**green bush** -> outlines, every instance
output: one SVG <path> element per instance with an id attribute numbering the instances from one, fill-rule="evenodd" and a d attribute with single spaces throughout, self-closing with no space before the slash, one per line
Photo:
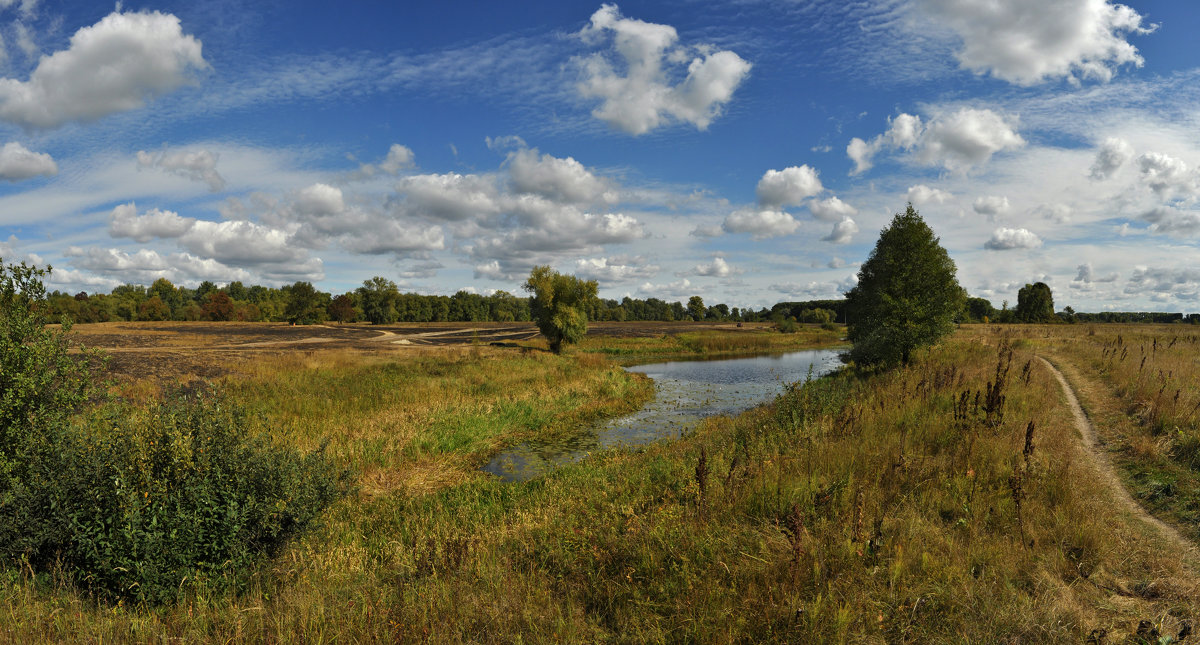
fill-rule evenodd
<path id="1" fill-rule="evenodd" d="M 272 443 L 243 413 L 214 396 L 179 396 L 139 409 L 114 404 L 95 412 L 87 422 L 49 431 L 42 441 L 29 444 L 9 485 L 7 503 L 0 507 L 0 548 L 6 558 L 26 561 L 37 571 L 61 565 L 79 585 L 110 599 L 124 598 L 150 604 L 172 600 L 196 582 L 219 588 L 244 585 L 259 557 L 271 554 L 291 536 L 313 523 L 319 513 L 347 489 L 348 475 L 325 458 L 322 450 L 305 455 Z"/>
<path id="2" fill-rule="evenodd" d="M 245 415 L 214 396 L 178 396 L 142 408 L 112 402 L 81 413 L 92 394 L 92 368 L 101 359 L 94 352 L 69 352 L 69 320 L 56 330 L 48 327 L 42 278 L 47 270 L 0 263 L 0 560 L 41 572 L 62 570 L 81 586 L 102 597 L 152 603 L 170 600 L 197 582 L 218 588 L 245 583 L 255 561 L 313 522 L 321 511 L 347 489 L 348 475 L 325 458 L 322 450 L 305 455 L 273 444 Z"/>

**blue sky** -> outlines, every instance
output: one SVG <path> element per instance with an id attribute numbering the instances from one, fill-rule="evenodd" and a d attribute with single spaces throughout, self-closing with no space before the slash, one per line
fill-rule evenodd
<path id="1" fill-rule="evenodd" d="M 882 227 L 911 200 L 941 238 L 969 292 L 999 305 L 1035 279 L 1050 283 L 1058 305 L 1086 309 L 1200 311 L 1200 59 L 1192 36 L 1200 30 L 1200 5 L 1172 0 L 1009 0 L 907 0 L 779 2 L 466 3 L 132 2 L 113 5 L 0 0 L 0 257 L 54 265 L 51 288 L 106 292 L 120 283 L 228 281 L 280 285 L 304 279 L 339 294 L 378 274 L 420 293 L 516 291 L 535 263 L 598 280 L 603 297 L 705 298 L 706 302 L 758 307 L 784 300 L 836 297 L 849 288 Z"/>

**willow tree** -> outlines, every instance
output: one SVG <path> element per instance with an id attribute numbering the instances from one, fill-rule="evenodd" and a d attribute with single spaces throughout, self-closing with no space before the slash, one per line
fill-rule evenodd
<path id="1" fill-rule="evenodd" d="M 523 287 L 532 294 L 531 313 L 542 334 L 548 339 L 551 351 L 561 353 L 563 343 L 575 343 L 583 338 L 587 330 L 586 304 L 597 296 L 598 286 L 596 281 L 584 281 L 572 275 L 564 275 L 552 270 L 549 266 L 535 266 Z"/>
<path id="2" fill-rule="evenodd" d="M 850 355 L 856 363 L 865 365 L 908 363 L 913 350 L 936 342 L 955 328 L 955 319 L 964 308 L 965 295 L 956 278 L 956 266 L 931 229 L 910 203 L 904 213 L 895 215 L 889 226 L 882 230 L 878 242 L 858 274 L 858 284 L 847 293 L 848 336 L 853 345 Z"/>

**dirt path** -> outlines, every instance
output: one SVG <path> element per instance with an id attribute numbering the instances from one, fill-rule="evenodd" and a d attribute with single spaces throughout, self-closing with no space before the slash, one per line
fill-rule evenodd
<path id="1" fill-rule="evenodd" d="M 1100 444 L 1095 428 L 1081 406 L 1074 390 L 1060 370 L 1044 357 L 1035 357 L 1050 371 L 1059 382 L 1075 420 L 1076 426 L 1083 440 L 1088 457 L 1095 467 L 1102 480 L 1110 491 L 1112 498 L 1125 510 L 1144 523 L 1154 527 L 1161 536 L 1194 561 L 1200 553 L 1196 545 L 1185 537 L 1174 527 L 1153 516 L 1132 497 L 1122 482 L 1112 462 Z"/>

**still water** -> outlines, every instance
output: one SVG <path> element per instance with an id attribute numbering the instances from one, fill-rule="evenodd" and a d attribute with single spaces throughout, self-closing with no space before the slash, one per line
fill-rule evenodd
<path id="1" fill-rule="evenodd" d="M 545 442 L 528 442 L 501 452 L 483 469 L 508 481 L 522 481 L 538 476 L 557 466 L 584 458 L 589 452 L 616 447 L 632 447 L 662 439 L 680 437 L 706 416 L 737 413 L 766 401 L 780 393 L 787 384 L 827 373 L 839 365 L 838 350 L 810 350 L 777 355 L 706 361 L 680 361 L 630 366 L 627 371 L 642 373 L 653 379 L 656 387 L 656 397 L 639 411 L 610 421 L 576 435 Z"/>

